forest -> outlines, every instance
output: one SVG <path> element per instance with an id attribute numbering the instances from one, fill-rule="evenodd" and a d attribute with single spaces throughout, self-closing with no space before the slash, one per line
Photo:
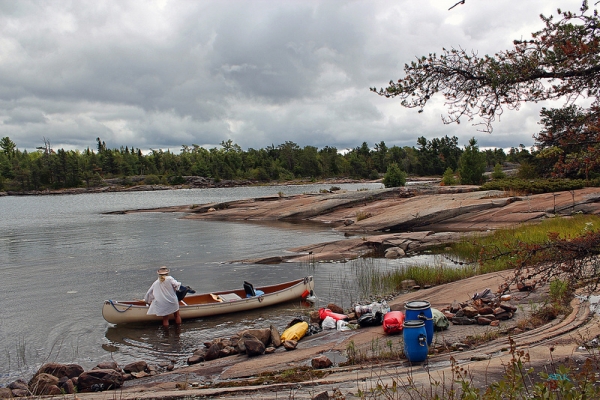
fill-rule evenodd
<path id="1" fill-rule="evenodd" d="M 17 144 L 8 137 L 0 138 L 0 191 L 34 191 L 54 189 L 103 186 L 106 178 L 121 178 L 127 183 L 129 178 L 144 176 L 144 184 L 159 184 L 178 185 L 184 183 L 184 176 L 199 176 L 212 179 L 217 182 L 223 180 L 250 180 L 258 183 L 302 179 L 317 180 L 331 178 L 380 179 L 392 165 L 408 176 L 441 176 L 446 172 L 457 173 L 460 180 L 461 157 L 465 158 L 465 151 L 472 160 L 474 152 L 480 171 L 491 170 L 496 166 L 508 162 L 521 165 L 523 173 L 541 176 L 550 174 L 536 159 L 535 151 L 528 150 L 522 145 L 509 149 L 508 154 L 502 149 L 480 150 L 474 138 L 462 148 L 458 145 L 458 138 L 446 136 L 429 140 L 419 136 L 415 147 L 389 147 L 382 141 L 371 146 L 366 142 L 344 153 L 333 147 L 300 146 L 292 141 L 259 149 L 250 148 L 245 150 L 230 140 L 222 141 L 220 145 L 209 149 L 196 145 L 183 145 L 178 153 L 167 150 L 152 150 L 145 152 L 133 146 L 112 149 L 98 137 L 93 148 L 88 147 L 84 151 L 76 150 L 53 149 L 49 140 L 44 139 L 43 145 L 30 152 L 19 150 Z"/>

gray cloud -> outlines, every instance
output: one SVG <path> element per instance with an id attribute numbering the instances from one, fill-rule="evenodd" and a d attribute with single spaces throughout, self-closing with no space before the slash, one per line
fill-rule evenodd
<path id="1" fill-rule="evenodd" d="M 532 135 L 537 131 L 538 105 L 524 107 L 518 112 L 506 112 L 492 134 L 481 134 L 470 124 L 443 126 L 439 116 L 445 111 L 440 100 L 420 114 L 401 108 L 396 100 L 384 99 L 368 91 L 371 86 L 381 87 L 401 76 L 403 65 L 418 56 L 457 46 L 490 54 L 510 47 L 514 38 L 529 37 L 529 33 L 541 28 L 540 13 L 551 14 L 558 8 L 577 10 L 581 1 L 471 1 L 448 12 L 454 1 L 300 1 L 203 1 L 159 0 L 152 2 L 109 0 L 101 2 L 75 1 L 5 1 L 0 2 L 0 137 L 9 136 L 20 149 L 35 149 L 47 137 L 55 147 L 75 149 L 95 148 L 95 137 L 101 137 L 109 147 L 134 146 L 143 150 L 163 148 L 178 151 L 182 145 L 198 144 L 212 147 L 229 138 L 244 148 L 259 148 L 292 140 L 300 145 L 356 147 L 366 140 L 371 146 L 383 140 L 389 145 L 415 146 L 417 137 L 458 136 L 462 145 L 475 136 L 481 146 L 502 147 L 533 144 Z"/>

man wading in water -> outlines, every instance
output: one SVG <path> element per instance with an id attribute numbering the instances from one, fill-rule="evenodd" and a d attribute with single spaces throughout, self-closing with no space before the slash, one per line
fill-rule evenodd
<path id="1" fill-rule="evenodd" d="M 151 286 L 144 297 L 144 301 L 150 305 L 147 314 L 161 316 L 163 327 L 169 327 L 169 316 L 174 313 L 176 325 L 180 325 L 182 321 L 179 310 L 179 301 L 177 297 L 176 292 L 182 284 L 177 281 L 171 276 L 169 276 L 169 269 L 163 266 L 158 269 L 158 278 Z"/>

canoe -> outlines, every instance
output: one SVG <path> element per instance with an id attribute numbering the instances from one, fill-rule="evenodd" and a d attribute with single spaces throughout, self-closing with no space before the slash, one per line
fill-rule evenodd
<path id="1" fill-rule="evenodd" d="M 302 298 L 312 291 L 314 287 L 313 276 L 308 276 L 301 279 L 269 286 L 255 287 L 256 296 L 247 297 L 245 289 L 199 294 L 187 295 L 180 303 L 180 314 L 182 319 L 189 319 L 212 316 L 255 309 L 274 305 Z M 148 307 L 143 300 L 125 301 L 105 300 L 102 309 L 102 315 L 107 322 L 114 324 L 134 323 L 162 321 L 162 317 L 147 314 Z"/>

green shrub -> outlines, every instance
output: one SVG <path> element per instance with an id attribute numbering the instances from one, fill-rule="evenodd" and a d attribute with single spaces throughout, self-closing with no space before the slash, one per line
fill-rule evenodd
<path id="1" fill-rule="evenodd" d="M 532 164 L 527 162 L 522 162 L 520 165 L 519 170 L 518 168 L 517 176 L 522 179 L 534 179 L 539 177 L 539 175 L 535 168 L 536 167 Z"/>
<path id="2" fill-rule="evenodd" d="M 391 187 L 400 187 L 405 185 L 407 176 L 405 172 L 400 169 L 396 163 L 391 163 L 388 167 L 383 179 L 383 183 L 386 188 Z"/>
<path id="3" fill-rule="evenodd" d="M 511 191 L 524 194 L 537 194 L 580 189 L 586 186 L 586 182 L 582 180 L 556 179 L 541 179 L 531 180 L 516 178 L 507 178 L 505 179 L 500 179 L 487 182 L 481 186 L 481 190 L 496 190 Z"/>
<path id="4" fill-rule="evenodd" d="M 506 174 L 503 172 L 502 167 L 499 163 L 497 163 L 494 168 L 493 173 L 492 171 L 491 177 L 494 179 L 502 179 L 506 178 Z"/>
<path id="5" fill-rule="evenodd" d="M 457 181 L 454 175 L 454 172 L 451 167 L 448 167 L 445 171 L 442 178 L 442 182 L 444 186 L 454 185 L 458 182 Z"/>
<path id="6" fill-rule="evenodd" d="M 179 175 L 171 178 L 170 183 L 173 185 L 181 185 L 186 183 L 185 179 L 180 175 Z"/>
<path id="7" fill-rule="evenodd" d="M 160 179 L 158 176 L 154 175 L 147 175 L 144 180 L 144 182 L 148 185 L 155 185 L 160 183 Z"/>
<path id="8" fill-rule="evenodd" d="M 570 292 L 568 282 L 558 279 L 557 279 L 550 282 L 549 288 L 549 292 L 550 300 L 554 303 L 563 304 L 567 302 L 570 298 Z"/>

